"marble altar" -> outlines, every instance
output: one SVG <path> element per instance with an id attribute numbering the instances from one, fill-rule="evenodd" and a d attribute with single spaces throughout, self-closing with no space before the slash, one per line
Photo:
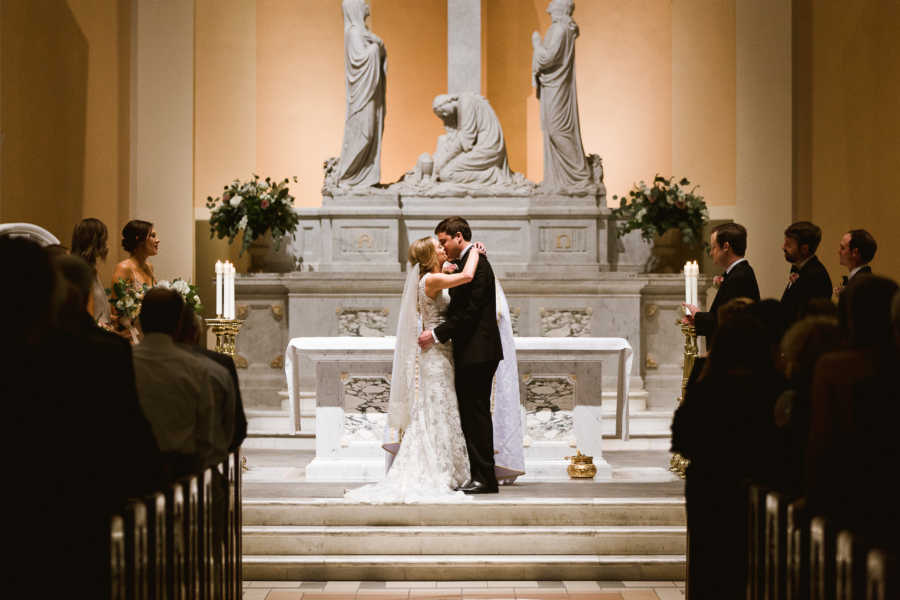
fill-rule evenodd
<path id="1" fill-rule="evenodd" d="M 288 382 L 292 416 L 298 414 L 304 391 L 315 398 L 316 457 L 306 468 L 307 479 L 322 481 L 372 481 L 383 477 L 385 454 L 381 447 L 389 394 L 394 338 L 309 337 L 291 339 L 285 354 L 285 372 Z M 633 354 L 630 344 L 622 338 L 532 338 L 515 338 L 519 371 L 522 414 L 525 426 L 525 480 L 566 480 L 567 456 L 579 450 L 594 457 L 600 479 L 611 476 L 609 466 L 602 457 L 601 412 L 601 360 L 611 356 L 616 360 L 617 400 L 617 431 L 621 438 L 628 438 L 628 393 Z M 311 390 L 303 389 L 312 381 L 315 387 Z"/>

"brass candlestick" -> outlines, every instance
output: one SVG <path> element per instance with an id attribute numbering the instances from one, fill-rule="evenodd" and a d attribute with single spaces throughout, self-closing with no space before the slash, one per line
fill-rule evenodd
<path id="1" fill-rule="evenodd" d="M 235 319 L 224 319 L 218 316 L 216 318 L 207 320 L 207 324 L 211 327 L 216 337 L 216 351 L 230 356 L 234 359 L 236 338 L 244 321 Z"/>
<path id="2" fill-rule="evenodd" d="M 696 359 L 698 355 L 697 339 L 695 327 L 691 324 L 685 323 L 680 320 L 675 322 L 681 329 L 684 336 L 684 353 L 683 372 L 681 389 L 681 393 L 676 402 L 677 407 L 684 401 L 687 385 Z M 674 452 L 670 460 L 669 471 L 676 473 L 679 477 L 684 478 L 689 461 L 678 453 Z"/>
<path id="3" fill-rule="evenodd" d="M 243 320 L 233 319 L 224 319 L 219 314 L 216 318 L 208 319 L 207 323 L 212 329 L 216 337 L 216 344 L 215 351 L 229 356 L 233 359 L 236 353 L 236 338 L 244 322 Z M 241 467 L 243 471 L 249 470 L 246 456 L 241 456 Z"/>

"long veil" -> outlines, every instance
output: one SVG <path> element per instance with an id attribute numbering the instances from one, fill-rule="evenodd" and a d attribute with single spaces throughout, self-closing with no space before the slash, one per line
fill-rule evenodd
<path id="1" fill-rule="evenodd" d="M 407 268 L 408 273 L 402 294 L 397 326 L 395 348 L 393 359 L 388 414 L 383 446 L 388 453 L 386 459 L 389 466 L 398 449 L 403 432 L 409 425 L 411 407 L 417 384 L 417 372 L 416 365 L 419 349 L 417 339 L 421 329 L 421 324 L 417 308 L 417 300 L 419 277 L 419 264 Z"/>
<path id="2" fill-rule="evenodd" d="M 518 367 L 509 305 L 499 280 L 495 278 L 496 304 L 497 318 L 504 358 L 499 364 L 495 373 L 494 388 L 492 402 L 492 414 L 496 477 L 501 484 L 510 484 L 519 476 L 525 474 L 524 461 L 523 430 L 519 383 Z"/>

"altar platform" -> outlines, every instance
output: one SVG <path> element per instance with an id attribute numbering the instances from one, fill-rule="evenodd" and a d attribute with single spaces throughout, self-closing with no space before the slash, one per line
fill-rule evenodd
<path id="1" fill-rule="evenodd" d="M 440 504 L 369 505 L 343 500 L 344 491 L 361 483 L 307 481 L 306 466 L 316 455 L 312 450 L 250 450 L 245 451 L 251 469 L 243 475 L 243 566 L 245 580 L 294 581 L 387 581 L 544 580 L 682 580 L 685 574 L 686 527 L 682 481 L 666 470 L 670 454 L 664 451 L 607 451 L 604 456 L 613 470 L 610 481 L 574 480 L 554 482 L 524 482 L 502 487 L 500 493 Z"/>

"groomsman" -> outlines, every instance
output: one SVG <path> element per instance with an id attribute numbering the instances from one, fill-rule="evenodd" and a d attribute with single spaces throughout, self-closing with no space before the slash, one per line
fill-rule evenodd
<path id="1" fill-rule="evenodd" d="M 850 281 L 854 277 L 860 274 L 871 274 L 872 270 L 869 264 L 874 257 L 877 247 L 874 237 L 867 231 L 863 229 L 853 229 L 844 234 L 840 242 L 839 253 L 840 264 L 848 269 L 848 275 L 842 277 L 842 286 L 834 290 L 839 293 Z"/>
<path id="2" fill-rule="evenodd" d="M 785 318 L 788 326 L 802 317 L 810 300 L 817 298 L 830 299 L 833 291 L 829 274 L 815 254 L 821 239 L 821 229 L 813 223 L 802 221 L 790 225 L 784 232 L 785 238 L 783 248 L 785 258 L 791 265 L 788 281 L 781 299 Z"/>
<path id="3" fill-rule="evenodd" d="M 745 297 L 757 302 L 761 299 L 754 271 L 744 256 L 747 248 L 747 231 L 742 225 L 735 223 L 725 223 L 714 228 L 710 236 L 710 254 L 715 264 L 725 269 L 718 291 L 709 311 L 700 311 L 696 305 L 684 304 L 691 311 L 688 320 L 694 324 L 697 335 L 706 335 L 708 348 L 717 328 L 717 315 L 719 308 L 734 298 Z"/>

